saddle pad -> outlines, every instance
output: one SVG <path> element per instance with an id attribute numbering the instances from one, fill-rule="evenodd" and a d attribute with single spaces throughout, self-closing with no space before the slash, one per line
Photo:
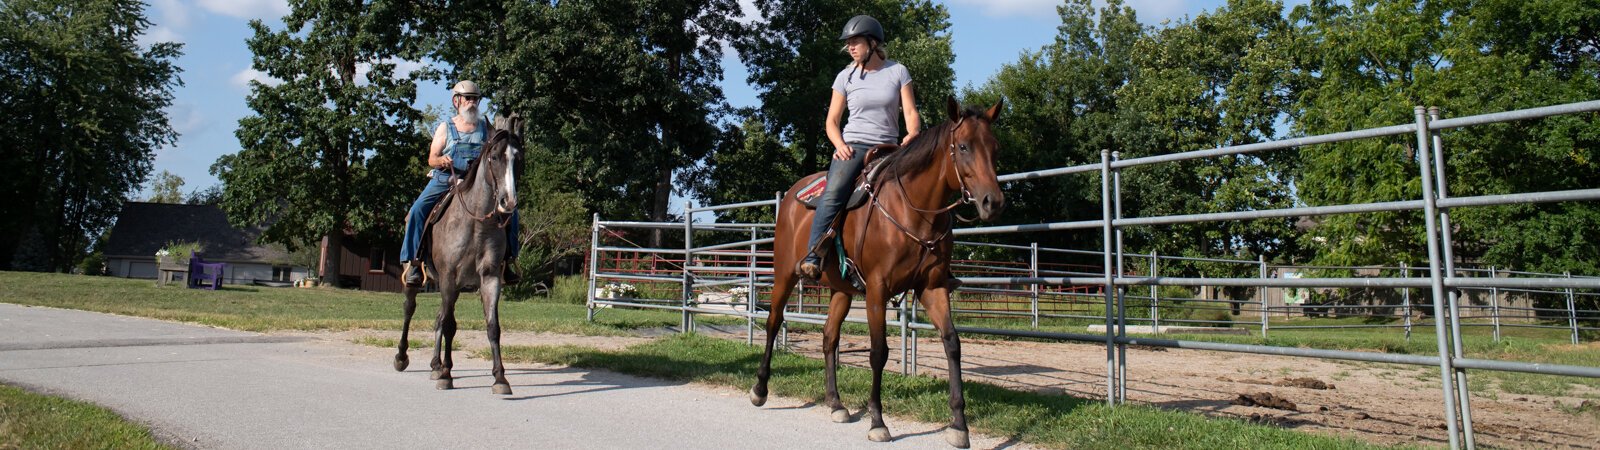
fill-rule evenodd
<path id="1" fill-rule="evenodd" d="M 817 178 L 800 189 L 796 195 L 798 201 L 809 209 L 816 209 L 827 186 L 827 180 L 824 176 Z M 858 183 L 855 188 L 845 206 L 846 210 L 857 208 L 863 204 L 868 197 L 864 183 Z"/>

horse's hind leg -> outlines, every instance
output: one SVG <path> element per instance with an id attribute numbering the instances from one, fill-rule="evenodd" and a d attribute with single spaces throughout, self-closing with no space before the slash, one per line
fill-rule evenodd
<path id="1" fill-rule="evenodd" d="M 851 416 L 848 410 L 843 404 L 837 389 L 837 370 L 839 359 L 838 350 L 842 325 L 849 312 L 851 298 L 847 293 L 839 291 L 833 291 L 827 320 L 824 328 L 823 349 L 826 368 L 826 390 L 825 403 L 831 408 L 831 419 L 837 423 L 845 423 L 851 421 Z"/>
<path id="2" fill-rule="evenodd" d="M 889 357 L 886 336 L 886 309 L 887 295 L 873 284 L 881 285 L 883 283 L 869 283 L 866 297 L 867 317 L 871 341 L 870 362 L 872 373 L 872 381 L 866 413 L 871 417 L 871 428 L 868 436 L 870 441 L 885 442 L 892 440 L 892 436 L 883 420 L 881 398 L 883 370 Z"/>
<path id="3" fill-rule="evenodd" d="M 964 408 L 965 404 L 962 385 L 960 340 L 954 328 L 950 310 L 949 290 L 940 287 L 926 290 L 920 298 L 928 319 L 939 331 L 946 355 L 950 396 L 949 401 L 952 419 L 949 428 L 944 432 L 947 443 L 958 448 L 967 448 L 970 444 Z"/>
<path id="4" fill-rule="evenodd" d="M 508 382 L 505 377 L 505 371 L 502 363 L 500 342 L 501 330 L 498 314 L 501 287 L 499 278 L 484 277 L 480 291 L 486 322 L 486 330 L 492 355 L 492 373 L 494 380 L 492 393 L 502 395 L 511 395 L 512 391 Z"/>
<path id="5" fill-rule="evenodd" d="M 771 374 L 770 365 L 776 337 L 783 322 L 783 313 L 788 297 L 794 288 L 797 281 L 792 272 L 784 270 L 776 270 L 774 278 L 774 288 L 769 307 L 769 316 L 766 323 L 766 337 L 764 353 L 756 374 L 757 380 L 750 392 L 750 399 L 752 404 L 758 407 L 764 405 L 767 399 L 768 389 L 767 385 Z M 779 264 L 773 267 L 784 267 Z"/>
<path id="6" fill-rule="evenodd" d="M 416 302 L 415 297 L 418 290 L 414 288 L 408 287 L 404 289 L 405 297 L 405 301 L 403 305 L 404 315 L 402 331 L 398 345 L 398 350 L 394 360 L 394 367 L 396 371 L 403 371 L 409 366 L 408 349 L 408 337 L 409 329 L 416 306 Z"/>

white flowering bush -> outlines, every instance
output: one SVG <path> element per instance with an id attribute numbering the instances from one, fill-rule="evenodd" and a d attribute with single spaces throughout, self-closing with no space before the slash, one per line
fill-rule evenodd
<path id="1" fill-rule="evenodd" d="M 638 288 L 630 284 L 624 283 L 608 283 L 598 289 L 598 296 L 604 298 L 633 298 L 638 296 L 640 292 Z"/>

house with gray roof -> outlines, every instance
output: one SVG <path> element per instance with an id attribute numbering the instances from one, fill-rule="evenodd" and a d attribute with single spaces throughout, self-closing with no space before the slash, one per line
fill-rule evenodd
<path id="1" fill-rule="evenodd" d="M 156 253 L 170 242 L 199 242 L 202 247 L 201 254 L 205 262 L 225 262 L 224 283 L 232 285 L 297 281 L 312 275 L 309 267 L 295 265 L 286 251 L 280 247 L 255 244 L 261 228 L 239 229 L 228 223 L 225 213 L 215 205 L 193 205 L 135 202 L 129 202 L 124 205 L 110 234 L 109 240 L 103 250 L 109 276 L 155 279 L 158 275 Z"/>

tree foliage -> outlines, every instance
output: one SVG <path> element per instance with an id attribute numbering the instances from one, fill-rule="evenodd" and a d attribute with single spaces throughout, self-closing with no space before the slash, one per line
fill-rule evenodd
<path id="1" fill-rule="evenodd" d="M 150 173 L 155 150 L 177 139 L 163 109 L 171 103 L 172 90 L 182 84 L 174 60 L 181 55 L 180 43 L 155 43 L 144 49 L 136 42 L 149 26 L 142 2 L 107 0 L 10 0 L 0 3 L 0 115 L 14 133 L 8 133 L 8 164 L 18 169 L 0 179 L 0 190 L 10 198 L 0 216 L 0 269 L 67 271 L 83 258 L 91 241 L 113 221 L 125 198 L 136 191 Z"/>

